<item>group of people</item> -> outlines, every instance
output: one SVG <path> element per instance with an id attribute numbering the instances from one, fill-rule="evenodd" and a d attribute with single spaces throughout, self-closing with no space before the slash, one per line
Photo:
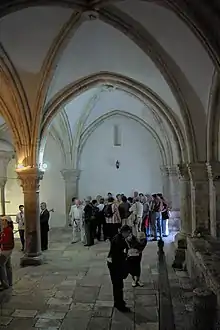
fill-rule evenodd
<path id="1" fill-rule="evenodd" d="M 94 244 L 94 238 L 101 239 L 102 234 L 104 241 L 110 241 L 110 250 L 108 255 L 107 262 L 113 287 L 114 307 L 123 312 L 129 312 L 130 310 L 126 305 L 123 296 L 123 282 L 129 274 L 132 276 L 132 287 L 143 286 L 140 279 L 141 275 L 141 267 L 142 253 L 147 243 L 147 237 L 152 236 L 155 241 L 163 236 L 168 236 L 169 205 L 161 193 L 151 195 L 135 192 L 133 197 L 128 198 L 123 194 L 117 194 L 115 199 L 110 192 L 106 199 L 98 195 L 95 200 L 90 197 L 86 198 L 84 203 L 74 197 L 69 215 L 70 217 L 70 225 L 73 229 L 73 238 L 72 243 L 76 243 L 81 239 L 85 246 L 90 246 Z"/>
<path id="2" fill-rule="evenodd" d="M 12 252 L 14 248 L 14 231 L 13 233 L 14 226 L 13 222 L 10 216 L 4 216 L 1 218 L 0 231 L 0 290 L 5 290 L 12 286 L 12 275 L 11 258 Z M 54 210 L 48 211 L 46 203 L 42 202 L 40 206 L 41 207 L 40 216 L 40 223 L 41 243 L 41 247 L 42 251 L 47 250 L 48 248 L 48 238 L 49 224 L 50 212 Z M 21 250 L 25 252 L 25 218 L 24 205 L 19 205 L 19 212 L 16 216 L 16 222 L 18 225 L 18 229 L 20 237 L 21 245 Z"/>
<path id="3" fill-rule="evenodd" d="M 41 250 L 44 251 L 48 249 L 48 238 L 49 226 L 50 212 L 53 212 L 53 209 L 49 211 L 47 208 L 47 204 L 43 201 L 40 205 L 40 225 L 41 245 Z M 16 216 L 16 223 L 18 224 L 18 228 L 21 244 L 21 251 L 25 251 L 25 218 L 24 205 L 19 205 L 19 211 Z"/>
<path id="4" fill-rule="evenodd" d="M 148 237 L 152 237 L 154 241 L 163 236 L 168 236 L 169 232 L 168 228 L 169 210 L 169 205 L 161 193 L 151 195 L 135 192 L 133 197 L 127 197 L 123 194 L 117 194 L 115 199 L 111 193 L 108 193 L 107 199 L 98 195 L 95 200 L 88 196 L 82 203 L 79 199 L 73 198 L 72 200 L 72 204 L 69 215 L 70 224 L 73 232 L 72 243 L 75 243 L 81 240 L 85 246 L 90 246 L 94 244 L 94 239 L 101 240 L 102 235 L 104 241 L 113 239 L 112 238 L 117 234 L 119 229 L 124 225 L 129 225 L 132 229 L 132 233 L 136 236 L 139 231 L 145 232 Z"/>

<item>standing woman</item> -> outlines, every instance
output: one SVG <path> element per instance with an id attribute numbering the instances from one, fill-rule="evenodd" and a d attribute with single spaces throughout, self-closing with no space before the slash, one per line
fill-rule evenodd
<path id="1" fill-rule="evenodd" d="M 50 214 L 47 208 L 47 206 L 45 202 L 42 202 L 40 205 L 41 210 L 40 217 L 40 222 L 41 240 L 41 247 L 42 251 L 44 251 L 48 249 L 48 238 L 49 226 L 49 222 Z"/>
<path id="2" fill-rule="evenodd" d="M 0 244 L 1 248 L 0 255 L 0 277 L 1 285 L 0 289 L 2 290 L 7 289 L 11 286 L 12 286 L 12 273 L 11 258 L 12 252 L 14 248 L 14 241 L 13 226 L 13 222 L 10 217 L 4 216 L 1 220 L 1 229 Z"/>
<path id="3" fill-rule="evenodd" d="M 169 219 L 169 209 L 168 204 L 164 198 L 162 194 L 161 194 L 160 198 L 161 198 L 163 205 L 161 213 L 162 217 L 162 231 L 163 237 L 168 237 L 169 235 L 168 221 Z"/>

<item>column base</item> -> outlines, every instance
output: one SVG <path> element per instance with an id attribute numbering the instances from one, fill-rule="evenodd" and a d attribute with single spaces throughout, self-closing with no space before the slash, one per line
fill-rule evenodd
<path id="1" fill-rule="evenodd" d="M 24 255 L 24 256 L 20 258 L 20 265 L 21 267 L 34 266 L 38 266 L 43 264 L 44 258 L 42 254 L 34 256 L 32 256 Z"/>
<path id="2" fill-rule="evenodd" d="M 177 232 L 174 238 L 174 242 L 175 248 L 186 248 L 187 246 L 187 234 L 185 232 L 179 231 L 181 232 Z"/>
<path id="3" fill-rule="evenodd" d="M 187 241 L 187 237 L 186 233 L 182 232 L 180 232 L 175 235 L 175 243 L 174 243 L 176 248 L 174 261 L 172 265 L 172 267 L 178 269 L 185 270 L 186 266 L 186 261 L 185 263 L 186 257 Z"/>

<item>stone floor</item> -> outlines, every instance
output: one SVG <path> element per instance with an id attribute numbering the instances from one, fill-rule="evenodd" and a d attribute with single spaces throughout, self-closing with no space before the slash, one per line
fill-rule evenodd
<path id="1" fill-rule="evenodd" d="M 0 329 L 32 329 L 93 330 L 97 329 L 126 330 L 159 330 L 158 308 L 159 304 L 157 258 L 157 246 L 155 242 L 150 242 L 144 252 L 142 271 L 142 280 L 145 284 L 143 288 L 132 288 L 130 276 L 125 282 L 125 299 L 133 311 L 129 314 L 122 314 L 113 308 L 111 283 L 105 261 L 109 247 L 108 243 L 101 242 L 90 248 L 86 248 L 79 243 L 73 245 L 69 244 L 71 236 L 69 232 L 60 230 L 51 232 L 49 251 L 45 252 L 45 262 L 42 266 L 22 268 L 19 267 L 19 259 L 21 255 L 19 251 L 19 242 L 16 243 L 16 248 L 13 254 L 14 278 L 14 286 L 11 293 L 5 291 L 1 294 L 4 301 L 0 307 Z M 191 300 L 186 303 L 183 297 L 184 288 L 179 281 L 185 277 L 185 288 L 187 282 L 189 290 L 190 281 L 185 273 L 178 274 L 169 267 L 169 278 L 179 290 L 177 295 L 172 295 L 175 303 L 174 309 L 176 328 L 181 330 L 190 328 L 184 327 L 191 311 Z M 168 243 L 165 250 L 170 251 Z M 192 292 L 192 286 L 188 292 Z"/>

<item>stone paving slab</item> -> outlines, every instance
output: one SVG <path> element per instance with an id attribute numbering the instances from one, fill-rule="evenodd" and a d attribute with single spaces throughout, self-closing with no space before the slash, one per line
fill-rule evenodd
<path id="1" fill-rule="evenodd" d="M 0 329 L 19 330 L 39 329 L 82 330 L 119 330 L 159 330 L 158 309 L 159 304 L 158 295 L 157 246 L 155 242 L 149 242 L 143 254 L 142 280 L 144 284 L 144 288 L 131 288 L 131 276 L 126 279 L 124 287 L 124 295 L 127 305 L 131 307 L 132 312 L 128 314 L 122 314 L 113 308 L 113 302 L 112 289 L 108 269 L 106 265 L 106 258 L 109 248 L 109 244 L 105 242 L 96 243 L 92 248 L 86 248 L 80 243 L 71 245 L 71 233 L 63 230 L 51 231 L 49 251 L 45 252 L 45 263 L 41 266 L 35 267 L 19 268 L 19 260 L 21 256 L 19 242 L 16 243 L 16 248 L 13 254 L 14 286 L 12 291 L 8 290 L 0 311 Z M 179 289 L 181 284 L 183 288 L 189 286 L 187 276 L 169 273 L 170 278 Z M 186 310 L 191 308 L 190 299 L 186 297 Z"/>

